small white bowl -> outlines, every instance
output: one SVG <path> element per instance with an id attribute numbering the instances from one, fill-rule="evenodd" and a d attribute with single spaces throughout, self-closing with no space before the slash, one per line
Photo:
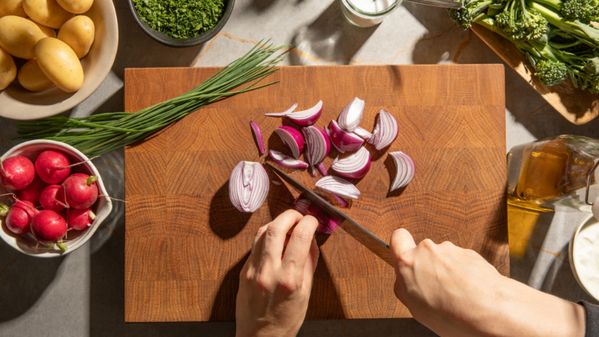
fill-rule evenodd
<path id="1" fill-rule="evenodd" d="M 572 272 L 577 282 L 586 293 L 595 299 L 599 301 L 599 286 L 591 287 L 593 282 L 584 276 L 584 266 L 579 264 L 577 257 L 574 255 L 578 253 L 577 247 L 583 244 L 580 233 L 586 228 L 592 226 L 599 226 L 599 221 L 591 215 L 577 228 L 569 244 L 569 259 Z M 593 242 L 595 249 L 599 250 L 599 242 Z M 597 268 L 597 273 L 599 273 L 599 265 Z M 596 264 L 599 261 L 595 261 Z"/>
<path id="2" fill-rule="evenodd" d="M 21 120 L 30 120 L 43 118 L 59 114 L 76 106 L 92 94 L 99 86 L 111 70 L 117 53 L 119 36 L 116 11 L 112 0 L 96 0 L 88 12 L 84 14 L 88 16 L 93 20 L 95 27 L 95 40 L 88 55 L 81 60 L 85 77 L 83 85 L 76 93 L 65 93 L 56 88 L 53 88 L 37 93 L 27 91 L 15 82 L 5 90 L 0 92 L 0 117 Z"/>
<path id="3" fill-rule="evenodd" d="M 22 253 L 32 256 L 46 258 L 63 256 L 74 251 L 83 245 L 90 239 L 101 224 L 108 216 L 112 210 L 112 202 L 108 195 L 101 177 L 97 169 L 89 159 L 89 158 L 75 148 L 65 143 L 47 140 L 32 140 L 16 145 L 8 151 L 0 158 L 0 162 L 11 156 L 18 155 L 24 155 L 32 159 L 38 155 L 41 151 L 48 150 L 57 150 L 61 151 L 77 160 L 85 161 L 84 165 L 91 174 L 96 176 L 99 195 L 104 196 L 98 198 L 96 209 L 96 218 L 88 229 L 82 232 L 76 237 L 65 242 L 67 248 L 66 252 L 62 253 L 56 250 L 46 248 L 42 245 L 37 245 L 33 239 L 28 236 L 21 236 L 15 235 L 8 231 L 4 224 L 1 225 L 0 237 L 11 246 Z"/>

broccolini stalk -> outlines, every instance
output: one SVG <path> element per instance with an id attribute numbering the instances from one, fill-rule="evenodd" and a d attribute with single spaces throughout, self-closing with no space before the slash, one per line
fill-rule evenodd
<path id="1" fill-rule="evenodd" d="M 599 29 L 583 23 L 579 21 L 568 21 L 563 18 L 553 10 L 537 2 L 533 1 L 531 3 L 531 8 L 535 10 L 543 16 L 550 24 L 567 33 L 569 33 L 576 37 L 590 46 L 594 48 L 599 48 Z"/>
<path id="2" fill-rule="evenodd" d="M 586 23 L 593 21 L 599 21 L 599 0 L 533 0 L 536 2 L 558 11 L 565 19 L 573 21 L 577 20 Z"/>
<path id="3" fill-rule="evenodd" d="M 496 16 L 496 23 L 501 29 L 510 35 L 513 40 L 541 40 L 547 34 L 548 28 L 548 23 L 546 19 L 535 10 L 529 10 L 525 1 L 526 0 L 508 0 L 502 12 Z"/>

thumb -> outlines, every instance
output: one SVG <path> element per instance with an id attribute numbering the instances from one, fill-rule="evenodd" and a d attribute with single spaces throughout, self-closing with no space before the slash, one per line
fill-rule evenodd
<path id="1" fill-rule="evenodd" d="M 400 261 L 406 262 L 405 259 L 406 258 L 405 253 L 414 249 L 416 246 L 415 242 L 410 232 L 403 228 L 401 228 L 394 231 L 392 235 L 391 242 L 391 248 L 393 252 L 396 259 Z"/>

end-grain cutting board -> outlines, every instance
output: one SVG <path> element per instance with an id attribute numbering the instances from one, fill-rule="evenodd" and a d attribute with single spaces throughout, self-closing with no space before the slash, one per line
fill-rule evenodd
<path id="1" fill-rule="evenodd" d="M 239 272 L 258 228 L 292 204 L 292 194 L 282 185 L 272 184 L 267 202 L 255 214 L 240 214 L 229 203 L 227 182 L 231 170 L 240 160 L 259 160 L 248 123 L 250 119 L 257 121 L 267 138 L 280 123 L 280 119 L 263 117 L 264 112 L 284 110 L 296 101 L 301 108 L 309 107 L 321 98 L 324 102 L 324 112 L 317 125 L 323 125 L 335 117 L 355 95 L 366 101 L 365 128 L 372 129 L 376 113 L 382 108 L 392 112 L 399 122 L 400 133 L 390 150 L 403 150 L 413 157 L 416 167 L 416 179 L 402 192 L 387 196 L 393 164 L 384 153 L 377 153 L 369 174 L 357 184 L 363 195 L 347 212 L 382 238 L 389 239 L 394 228 L 405 227 L 419 240 L 429 237 L 437 242 L 448 240 L 480 252 L 503 273 L 509 273 L 504 200 L 505 161 L 504 72 L 500 65 L 466 65 L 462 66 L 370 66 L 284 67 L 270 79 L 281 81 L 276 85 L 223 101 L 196 112 L 148 141 L 126 149 L 125 320 L 131 322 L 233 320 Z M 409 312 L 393 295 L 394 272 L 391 268 L 341 230 L 321 242 L 321 256 L 317 270 L 307 319 L 409 317 Z M 128 111 L 133 111 L 183 93 L 214 73 L 215 69 L 128 69 L 125 73 L 125 106 Z M 315 180 L 305 172 L 293 172 L 309 187 Z M 267 142 L 275 148 L 282 146 L 274 137 Z"/>

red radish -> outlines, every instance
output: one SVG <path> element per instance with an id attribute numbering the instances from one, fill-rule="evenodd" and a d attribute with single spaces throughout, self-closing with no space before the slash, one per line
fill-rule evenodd
<path id="1" fill-rule="evenodd" d="M 66 206 L 64 188 L 60 185 L 49 185 L 44 188 L 39 197 L 39 201 L 43 209 L 52 210 L 58 212 L 62 211 Z"/>
<path id="2" fill-rule="evenodd" d="M 68 207 L 76 209 L 84 209 L 89 208 L 96 202 L 98 195 L 98 188 L 96 183 L 97 177 L 81 173 L 74 173 L 64 181 L 63 185 L 66 195 L 66 202 Z"/>
<path id="3" fill-rule="evenodd" d="M 69 209 L 67 215 L 67 221 L 69 228 L 77 230 L 84 230 L 90 227 L 92 223 L 96 216 L 90 209 L 83 209 L 79 210 L 73 209 Z"/>
<path id="4" fill-rule="evenodd" d="M 30 159 L 22 155 L 10 157 L 2 162 L 0 166 L 0 180 L 7 189 L 14 191 L 23 189 L 33 182 L 35 175 L 35 171 L 34 166 Z"/>
<path id="5" fill-rule="evenodd" d="M 27 201 L 17 201 L 10 209 L 6 217 L 6 225 L 9 230 L 14 234 L 21 235 L 26 233 L 30 231 L 30 225 L 32 221 L 33 217 L 39 213 L 33 206 L 34 205 Z"/>
<path id="6" fill-rule="evenodd" d="M 52 150 L 46 150 L 39 154 L 39 155 L 35 161 L 35 168 L 37 173 L 41 180 L 48 184 L 60 184 L 68 177 L 71 171 L 70 163 L 66 155 L 60 152 Z"/>
<path id="7" fill-rule="evenodd" d="M 44 184 L 36 177 L 31 184 L 30 184 L 25 188 L 17 192 L 17 197 L 19 200 L 28 201 L 34 205 L 38 204 L 39 200 L 40 194 L 44 187 Z"/>
<path id="8" fill-rule="evenodd" d="M 54 211 L 50 210 L 42 210 L 32 219 L 31 228 L 34 235 L 38 240 L 48 242 L 55 242 L 63 238 L 67 231 L 67 223 L 63 217 Z"/>

